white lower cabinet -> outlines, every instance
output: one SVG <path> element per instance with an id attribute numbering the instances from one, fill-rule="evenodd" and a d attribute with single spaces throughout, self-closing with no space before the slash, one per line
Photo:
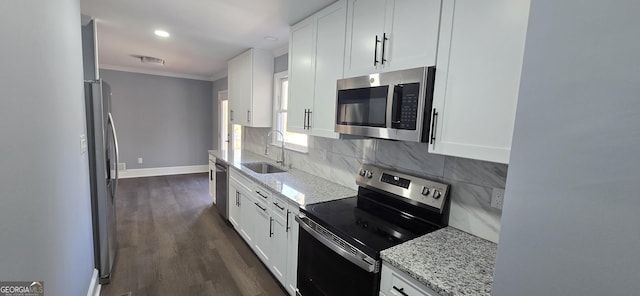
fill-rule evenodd
<path id="1" fill-rule="evenodd" d="M 238 231 L 240 231 L 241 214 L 240 211 L 240 186 L 237 181 L 232 178 L 229 179 L 228 197 L 227 206 L 228 204 L 229 214 L 228 218 L 233 227 Z"/>
<path id="2" fill-rule="evenodd" d="M 268 266 L 271 259 L 271 241 L 273 224 L 272 217 L 268 214 L 268 209 L 264 203 L 255 201 L 253 206 L 254 210 L 253 212 L 254 230 L 254 250 L 263 262 Z"/>
<path id="3" fill-rule="evenodd" d="M 215 159 L 211 159 L 211 156 L 209 159 L 209 194 L 215 204 L 216 202 L 216 180 L 215 176 L 216 172 Z"/>
<path id="4" fill-rule="evenodd" d="M 286 220 L 288 229 L 287 234 L 287 265 L 286 284 L 284 285 L 290 295 L 296 295 L 297 285 L 298 239 L 299 229 L 297 221 L 295 220 L 295 216 L 299 214 L 299 210 L 298 206 L 290 206 L 287 212 L 287 218 Z"/>
<path id="5" fill-rule="evenodd" d="M 298 225 L 294 218 L 299 212 L 298 205 L 291 203 L 286 199 L 252 182 L 235 170 L 230 170 L 229 195 L 229 220 L 236 230 L 287 291 L 291 296 L 296 295 L 297 283 Z"/>
<path id="6" fill-rule="evenodd" d="M 271 224 L 271 248 L 272 254 L 270 260 L 269 267 L 274 276 L 278 279 L 283 286 L 286 286 L 287 264 L 287 228 L 285 219 L 278 215 L 273 215 L 270 220 Z"/>
<path id="7" fill-rule="evenodd" d="M 244 188 L 240 188 L 239 194 L 240 214 L 240 227 L 239 232 L 248 245 L 254 248 L 254 232 L 255 222 L 254 222 L 257 218 L 254 212 L 255 205 L 252 196 L 252 192 Z"/>
<path id="8" fill-rule="evenodd" d="M 383 296 L 439 296 L 439 294 L 411 277 L 405 273 L 390 265 L 387 262 L 383 261 L 381 274 L 380 295 Z"/>

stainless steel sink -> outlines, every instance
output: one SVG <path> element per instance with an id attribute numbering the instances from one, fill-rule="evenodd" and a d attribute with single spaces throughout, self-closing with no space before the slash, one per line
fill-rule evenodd
<path id="1" fill-rule="evenodd" d="M 284 170 L 279 168 L 279 167 L 263 162 L 257 162 L 255 163 L 243 163 L 242 165 L 247 168 L 257 173 L 262 174 L 278 173 L 283 172 L 287 172 Z"/>

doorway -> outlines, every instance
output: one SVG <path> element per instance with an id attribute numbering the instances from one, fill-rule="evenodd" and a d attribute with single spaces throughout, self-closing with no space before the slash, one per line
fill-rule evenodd
<path id="1" fill-rule="evenodd" d="M 219 150 L 228 150 L 229 146 L 229 135 L 228 112 L 228 93 L 225 89 L 224 91 L 219 91 L 218 94 L 219 109 L 218 113 L 219 123 L 218 122 L 219 129 L 218 133 L 219 145 Z"/>

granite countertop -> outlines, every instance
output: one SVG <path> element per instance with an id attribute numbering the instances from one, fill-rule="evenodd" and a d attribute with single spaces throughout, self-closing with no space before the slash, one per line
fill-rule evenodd
<path id="1" fill-rule="evenodd" d="M 274 161 L 264 156 L 243 150 L 208 150 L 215 157 L 227 163 L 230 167 L 239 171 L 258 183 L 269 188 L 273 191 L 288 198 L 291 202 L 296 203 L 300 206 L 354 196 L 358 193 L 354 190 L 296 169 L 289 169 L 285 172 L 280 173 L 262 174 L 257 173 L 243 166 L 242 163 L 261 162 L 265 162 L 277 165 Z"/>
<path id="2" fill-rule="evenodd" d="M 472 295 L 490 295 L 493 281 L 493 272 L 495 263 L 497 244 L 469 234 L 451 227 L 447 227 L 385 250 L 381 252 L 382 259 L 397 268 L 403 271 L 443 296 Z"/>

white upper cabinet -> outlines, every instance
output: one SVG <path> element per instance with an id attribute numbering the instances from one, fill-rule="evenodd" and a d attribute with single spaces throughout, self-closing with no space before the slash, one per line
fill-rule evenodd
<path id="1" fill-rule="evenodd" d="M 381 55 L 384 60 L 383 69 L 385 72 L 419 67 L 424 66 L 432 66 L 436 64 L 437 43 L 439 30 L 440 18 L 441 0 L 387 0 L 387 7 L 385 20 L 393 20 L 389 22 L 385 22 L 385 34 L 388 40 L 385 41 L 384 56 Z"/>
<path id="2" fill-rule="evenodd" d="M 335 3 L 293 26 L 290 31 L 289 72 L 288 130 L 322 137 L 337 138 L 338 134 L 334 132 L 335 121 L 336 93 L 337 80 L 343 78 L 343 65 L 346 28 L 347 6 L 346 0 Z"/>
<path id="3" fill-rule="evenodd" d="M 429 146 L 429 151 L 435 153 L 502 163 L 508 163 L 512 138 L 529 12 L 529 0 L 490 0 L 484 1 L 462 0 L 449 0 L 444 2 L 442 10 L 442 18 L 436 70 L 436 81 L 433 106 L 434 110 L 435 140 Z"/>
<path id="4" fill-rule="evenodd" d="M 293 132 L 302 133 L 306 133 L 306 121 L 307 111 L 313 104 L 313 100 L 315 69 L 314 57 L 315 53 L 313 22 L 313 18 L 309 18 L 292 26 L 290 30 L 289 57 L 289 94 L 287 110 L 287 130 Z"/>
<path id="5" fill-rule="evenodd" d="M 351 77 L 418 67 L 431 66 L 435 64 L 440 16 L 441 0 L 348 0 L 348 10 L 344 70 L 344 77 Z"/>
<path id="6" fill-rule="evenodd" d="M 274 60 L 273 55 L 269 51 L 258 49 L 251 49 L 235 57 L 228 62 L 228 85 L 229 107 L 229 119 L 231 123 L 236 124 L 253 127 L 271 127 L 272 110 L 273 66 Z"/>
<path id="7" fill-rule="evenodd" d="M 348 5 L 347 27 L 344 72 L 346 77 L 365 75 L 371 73 L 377 72 L 382 65 L 380 59 L 381 50 L 380 47 L 385 27 L 384 20 L 386 13 L 386 0 L 349 0 Z"/>

